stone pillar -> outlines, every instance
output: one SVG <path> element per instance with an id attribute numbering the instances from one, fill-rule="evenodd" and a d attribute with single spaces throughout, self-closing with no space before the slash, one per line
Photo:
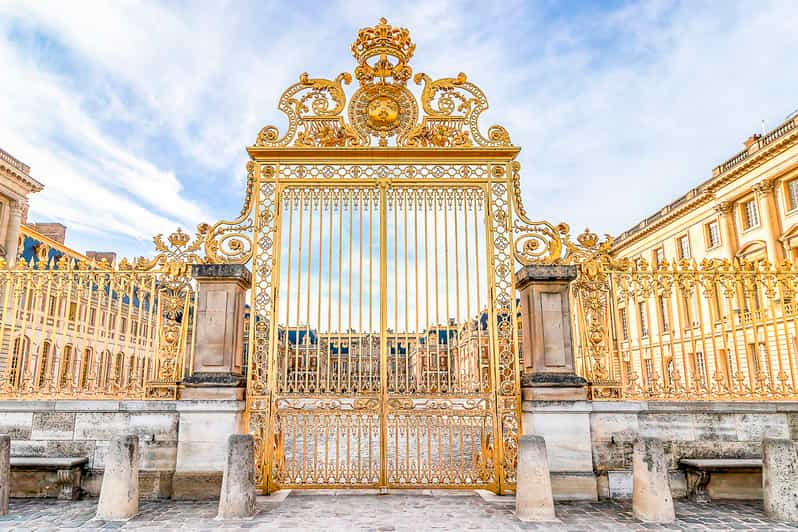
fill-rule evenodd
<path id="1" fill-rule="evenodd" d="M 572 342 L 569 290 L 569 285 L 577 276 L 576 266 L 555 266 L 535 265 L 524 267 L 516 273 L 517 286 L 520 292 L 522 329 L 522 343 L 523 361 L 522 376 L 523 398 L 529 400 L 583 400 L 587 398 L 585 379 L 576 375 Z"/>
<path id="2" fill-rule="evenodd" d="M 798 523 L 798 443 L 787 439 L 764 439 L 763 444 L 763 467 L 762 472 L 764 507 L 768 517 L 775 520 Z"/>
<path id="3" fill-rule="evenodd" d="M 105 458 L 105 466 L 99 500 L 97 508 L 96 518 L 104 520 L 123 520 L 130 519 L 138 512 L 139 498 L 139 441 L 136 435 L 129 434 L 116 436 L 111 440 Z"/>
<path id="4" fill-rule="evenodd" d="M 516 517 L 523 521 L 557 521 L 555 514 L 545 439 L 543 437 L 526 434 L 522 436 L 519 441 L 516 492 Z"/>
<path id="5" fill-rule="evenodd" d="M 526 266 L 516 273 L 521 303 L 523 366 L 522 370 L 523 426 L 524 433 L 544 437 L 546 444 L 554 500 L 597 500 L 597 485 L 593 466 L 590 427 L 590 404 L 586 399 L 586 380 L 576 375 L 572 342 L 569 290 L 569 283 L 576 278 L 577 272 L 575 266 Z"/>
<path id="6" fill-rule="evenodd" d="M 199 264 L 192 267 L 193 278 L 197 281 L 198 297 L 194 338 L 194 358 L 191 365 L 192 373 L 183 380 L 182 399 L 214 399 L 237 400 L 243 399 L 245 381 L 243 369 L 245 313 L 245 295 L 251 284 L 251 275 L 245 266 L 229 264 Z"/>
<path id="7" fill-rule="evenodd" d="M 252 517 L 255 512 L 255 500 L 256 494 L 254 456 L 254 437 L 250 434 L 231 434 L 228 439 L 227 453 L 219 502 L 218 513 L 218 518 L 223 519 Z"/>
<path id="8" fill-rule="evenodd" d="M 662 441 L 656 438 L 640 437 L 633 443 L 633 493 L 632 504 L 634 517 L 646 522 L 663 523 L 669 523 L 675 521 L 675 512 L 669 480 L 667 464 Z"/>
<path id="9" fill-rule="evenodd" d="M 733 213 L 733 203 L 729 201 L 723 201 L 714 206 L 715 211 L 719 213 L 722 245 L 726 259 L 731 260 L 735 257 L 738 247 L 737 235 L 735 229 L 735 225 Z"/>
<path id="10" fill-rule="evenodd" d="M 10 457 L 11 437 L 8 435 L 0 435 L 0 516 L 8 515 L 9 511 L 10 477 Z"/>
<path id="11" fill-rule="evenodd" d="M 765 231 L 765 237 L 768 259 L 771 263 L 778 263 L 784 260 L 784 249 L 779 239 L 781 232 L 774 191 L 775 183 L 772 179 L 765 179 L 752 187 L 756 194 L 760 208 L 762 226 Z"/>
<path id="12" fill-rule="evenodd" d="M 8 225 L 6 233 L 6 240 L 5 245 L 6 255 L 5 259 L 9 267 L 13 267 L 16 263 L 17 257 L 21 222 L 23 213 L 26 207 L 25 200 L 13 202 L 10 207 L 10 213 Z"/>

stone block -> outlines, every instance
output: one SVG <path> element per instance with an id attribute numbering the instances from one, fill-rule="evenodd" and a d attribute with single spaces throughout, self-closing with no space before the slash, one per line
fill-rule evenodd
<path id="1" fill-rule="evenodd" d="M 695 440 L 695 434 L 692 414 L 652 413 L 642 413 L 638 415 L 639 431 L 640 438 L 656 438 L 664 441 Z"/>
<path id="2" fill-rule="evenodd" d="M 593 470 L 589 414 L 585 412 L 562 412 L 534 412 L 531 417 L 532 423 L 529 431 L 544 438 L 546 442 L 550 471 L 555 472 L 566 472 L 589 471 Z"/>
<path id="3" fill-rule="evenodd" d="M 176 471 L 172 478 L 172 498 L 176 500 L 214 500 L 218 499 L 220 495 L 223 473 L 221 469 L 217 471 L 201 471 L 186 472 Z"/>
<path id="4" fill-rule="evenodd" d="M 595 502 L 598 498 L 597 476 L 591 471 L 589 472 L 550 472 L 551 484 L 553 497 L 555 501 L 588 501 Z"/>
<path id="5" fill-rule="evenodd" d="M 618 470 L 631 469 L 632 459 L 632 451 L 633 443 L 629 441 L 618 441 L 614 442 L 595 442 L 593 446 L 593 455 L 594 469 L 597 471 Z"/>
<path id="6" fill-rule="evenodd" d="M 90 462 L 88 467 L 94 467 L 92 463 L 94 455 L 96 442 L 93 440 L 81 441 L 51 440 L 46 442 L 46 450 L 44 456 L 51 457 L 88 457 Z"/>
<path id="7" fill-rule="evenodd" d="M 10 473 L 11 439 L 10 435 L 0 435 L 0 516 L 8 514 L 9 510 L 10 483 L 11 477 Z"/>
<path id="8" fill-rule="evenodd" d="M 593 441 L 634 441 L 638 435 L 639 429 L 637 413 L 593 413 L 590 417 L 591 437 Z"/>
<path id="9" fill-rule="evenodd" d="M 74 435 L 75 419 L 76 414 L 73 412 L 33 412 L 31 435 L 30 433 L 30 439 L 35 440 L 72 440 Z"/>
<path id="10" fill-rule="evenodd" d="M 256 495 L 254 453 L 254 437 L 250 434 L 233 434 L 229 436 L 217 517 L 223 519 L 234 518 L 244 518 L 253 516 L 255 512 L 255 499 Z"/>
<path id="11" fill-rule="evenodd" d="M 785 439 L 789 438 L 789 429 L 786 413 L 745 413 L 737 415 L 737 439 L 740 441 L 752 441 L 761 442 L 764 438 Z"/>
<path id="12" fill-rule="evenodd" d="M 47 455 L 47 442 L 43 441 L 17 440 L 12 440 L 11 445 L 11 450 L 12 456 L 19 456 L 42 457 Z"/>
<path id="13" fill-rule="evenodd" d="M 129 414 L 128 429 L 130 433 L 138 435 L 142 442 L 151 441 L 177 441 L 178 437 L 178 415 L 175 413 L 143 412 L 137 413 L 132 412 Z"/>
<path id="14" fill-rule="evenodd" d="M 640 437 L 634 442 L 633 457 L 633 486 L 632 505 L 634 517 L 646 522 L 661 523 L 669 523 L 675 521 L 675 514 L 673 500 L 669 482 L 668 470 L 662 441 L 656 438 Z"/>
<path id="15" fill-rule="evenodd" d="M 17 440 L 22 439 L 29 439 L 32 431 L 33 416 L 33 412 L 0 412 L 0 434 L 7 434 L 13 439 Z"/>
<path id="16" fill-rule="evenodd" d="M 556 521 L 553 499 L 549 463 L 546 450 L 546 443 L 543 437 L 528 434 L 522 436 L 519 441 L 516 494 L 516 517 L 523 521 Z"/>
<path id="17" fill-rule="evenodd" d="M 128 520 L 138 512 L 139 498 L 139 442 L 137 436 L 129 434 L 115 437 L 111 440 L 106 457 L 102 484 L 96 517 L 103 520 Z"/>
<path id="18" fill-rule="evenodd" d="M 798 443 L 785 439 L 764 439 L 763 444 L 763 470 L 762 474 L 764 505 L 767 515 L 772 519 L 794 523 L 798 523 Z"/>
<path id="19" fill-rule="evenodd" d="M 225 461 L 225 447 L 223 443 L 211 441 L 211 442 L 202 441 L 198 442 L 181 442 L 177 443 L 177 471 L 183 471 L 187 472 L 194 471 L 198 472 L 213 471 L 217 471 L 221 474 Z"/>
<path id="20" fill-rule="evenodd" d="M 698 412 L 693 415 L 694 434 L 697 440 L 714 441 L 737 441 L 737 416 L 732 413 L 725 414 L 717 413 L 708 413 Z"/>
<path id="21" fill-rule="evenodd" d="M 75 429 L 74 438 L 77 440 L 111 440 L 115 435 L 127 433 L 129 420 L 129 413 L 113 412 L 77 412 L 75 420 Z"/>
<path id="22" fill-rule="evenodd" d="M 177 452 L 177 442 L 163 442 L 157 441 L 155 442 L 143 442 L 140 447 L 141 460 L 140 465 L 140 471 L 174 471 L 176 466 Z"/>

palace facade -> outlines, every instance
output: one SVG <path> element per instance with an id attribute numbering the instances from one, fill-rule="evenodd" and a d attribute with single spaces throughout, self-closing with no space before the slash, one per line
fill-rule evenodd
<path id="1" fill-rule="evenodd" d="M 772 263 L 798 259 L 798 112 L 770 132 L 763 135 L 753 135 L 746 140 L 744 149 L 714 168 L 709 179 L 618 236 L 613 244 L 613 253 L 617 256 L 644 260 L 655 266 L 665 260 L 695 259 L 698 263 L 705 258 L 739 258 L 753 260 L 768 258 Z"/>

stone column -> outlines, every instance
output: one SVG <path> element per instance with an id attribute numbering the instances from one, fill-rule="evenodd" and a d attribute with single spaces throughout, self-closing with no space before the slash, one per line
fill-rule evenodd
<path id="1" fill-rule="evenodd" d="M 6 255 L 5 259 L 9 267 L 13 267 L 17 259 L 20 228 L 23 213 L 26 207 L 25 201 L 14 201 L 10 206 L 10 213 L 8 225 L 6 233 L 6 241 L 5 243 Z"/>
<path id="2" fill-rule="evenodd" d="M 524 267 L 516 273 L 517 286 L 520 292 L 522 329 L 522 343 L 523 361 L 522 376 L 523 398 L 530 400 L 583 400 L 587 398 L 585 379 L 576 375 L 572 342 L 569 290 L 569 285 L 577 276 L 576 266 L 554 266 L 536 265 Z"/>
<path id="3" fill-rule="evenodd" d="M 555 514 L 545 439 L 543 437 L 531 435 L 523 435 L 519 441 L 516 492 L 516 516 L 523 521 L 557 521 Z"/>
<path id="4" fill-rule="evenodd" d="M 243 360 L 246 292 L 251 287 L 251 275 L 245 266 L 229 264 L 199 264 L 192 267 L 192 275 L 197 282 L 198 300 L 194 338 L 194 356 L 191 375 L 184 379 L 182 399 L 215 399 L 238 400 L 243 399 L 245 381 L 243 367 Z"/>
<path id="5" fill-rule="evenodd" d="M 771 519 L 794 523 L 798 523 L 798 443 L 787 439 L 764 439 L 763 444 L 763 467 L 762 472 L 764 507 L 767 514 Z"/>
<path id="6" fill-rule="evenodd" d="M 10 477 L 10 457 L 11 437 L 8 435 L 0 435 L 0 516 L 4 515 L 8 515 L 9 511 Z"/>
<path id="7" fill-rule="evenodd" d="M 771 263 L 778 263 L 784 260 L 784 249 L 779 239 L 781 232 L 774 192 L 775 182 L 770 179 L 765 179 L 752 187 L 756 194 L 760 208 L 762 226 L 765 231 L 765 237 L 768 259 Z"/>
<path id="8" fill-rule="evenodd" d="M 255 512 L 255 500 L 256 494 L 254 456 L 254 437 L 250 434 L 234 434 L 229 436 L 218 510 L 218 519 L 231 519 L 251 517 Z"/>
<path id="9" fill-rule="evenodd" d="M 663 523 L 669 523 L 675 521 L 675 512 L 668 475 L 668 469 L 662 441 L 656 438 L 640 437 L 633 443 L 633 493 L 632 504 L 634 517 L 646 522 Z"/>
<path id="10" fill-rule="evenodd" d="M 139 498 L 139 441 L 136 435 L 129 434 L 114 437 L 110 442 L 105 459 L 105 466 L 99 500 L 97 508 L 96 518 L 104 520 L 123 520 L 130 519 L 138 512 Z"/>
<path id="11" fill-rule="evenodd" d="M 715 211 L 719 213 L 720 223 L 719 222 L 722 238 L 722 245 L 726 259 L 731 260 L 735 257 L 738 247 L 737 235 L 735 229 L 735 225 L 733 213 L 733 203 L 729 201 L 723 201 L 714 206 Z"/>

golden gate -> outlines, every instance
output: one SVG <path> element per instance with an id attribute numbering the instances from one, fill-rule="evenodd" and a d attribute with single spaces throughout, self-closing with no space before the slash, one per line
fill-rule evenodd
<path id="1" fill-rule="evenodd" d="M 249 342 L 247 404 L 249 429 L 256 437 L 258 483 L 267 492 L 283 487 L 481 487 L 501 492 L 514 488 L 517 441 L 521 430 L 516 297 L 514 282 L 513 215 L 518 191 L 516 153 L 504 128 L 493 125 L 484 136 L 478 128 L 479 115 L 488 107 L 484 94 L 463 75 L 436 80 L 418 73 L 413 80 L 422 87 L 420 101 L 407 87 L 412 71 L 408 63 L 415 49 L 406 29 L 394 28 L 382 19 L 375 27 L 362 29 L 351 49 L 359 64 L 353 72 L 360 85 L 348 99 L 343 87 L 353 79 L 347 72 L 332 80 L 310 78 L 306 73 L 281 96 L 279 107 L 288 117 L 288 128 L 282 136 L 274 126 L 264 128 L 249 151 L 247 197 L 239 219 L 216 223 L 208 232 L 205 251 L 211 261 L 253 264 Z"/>

